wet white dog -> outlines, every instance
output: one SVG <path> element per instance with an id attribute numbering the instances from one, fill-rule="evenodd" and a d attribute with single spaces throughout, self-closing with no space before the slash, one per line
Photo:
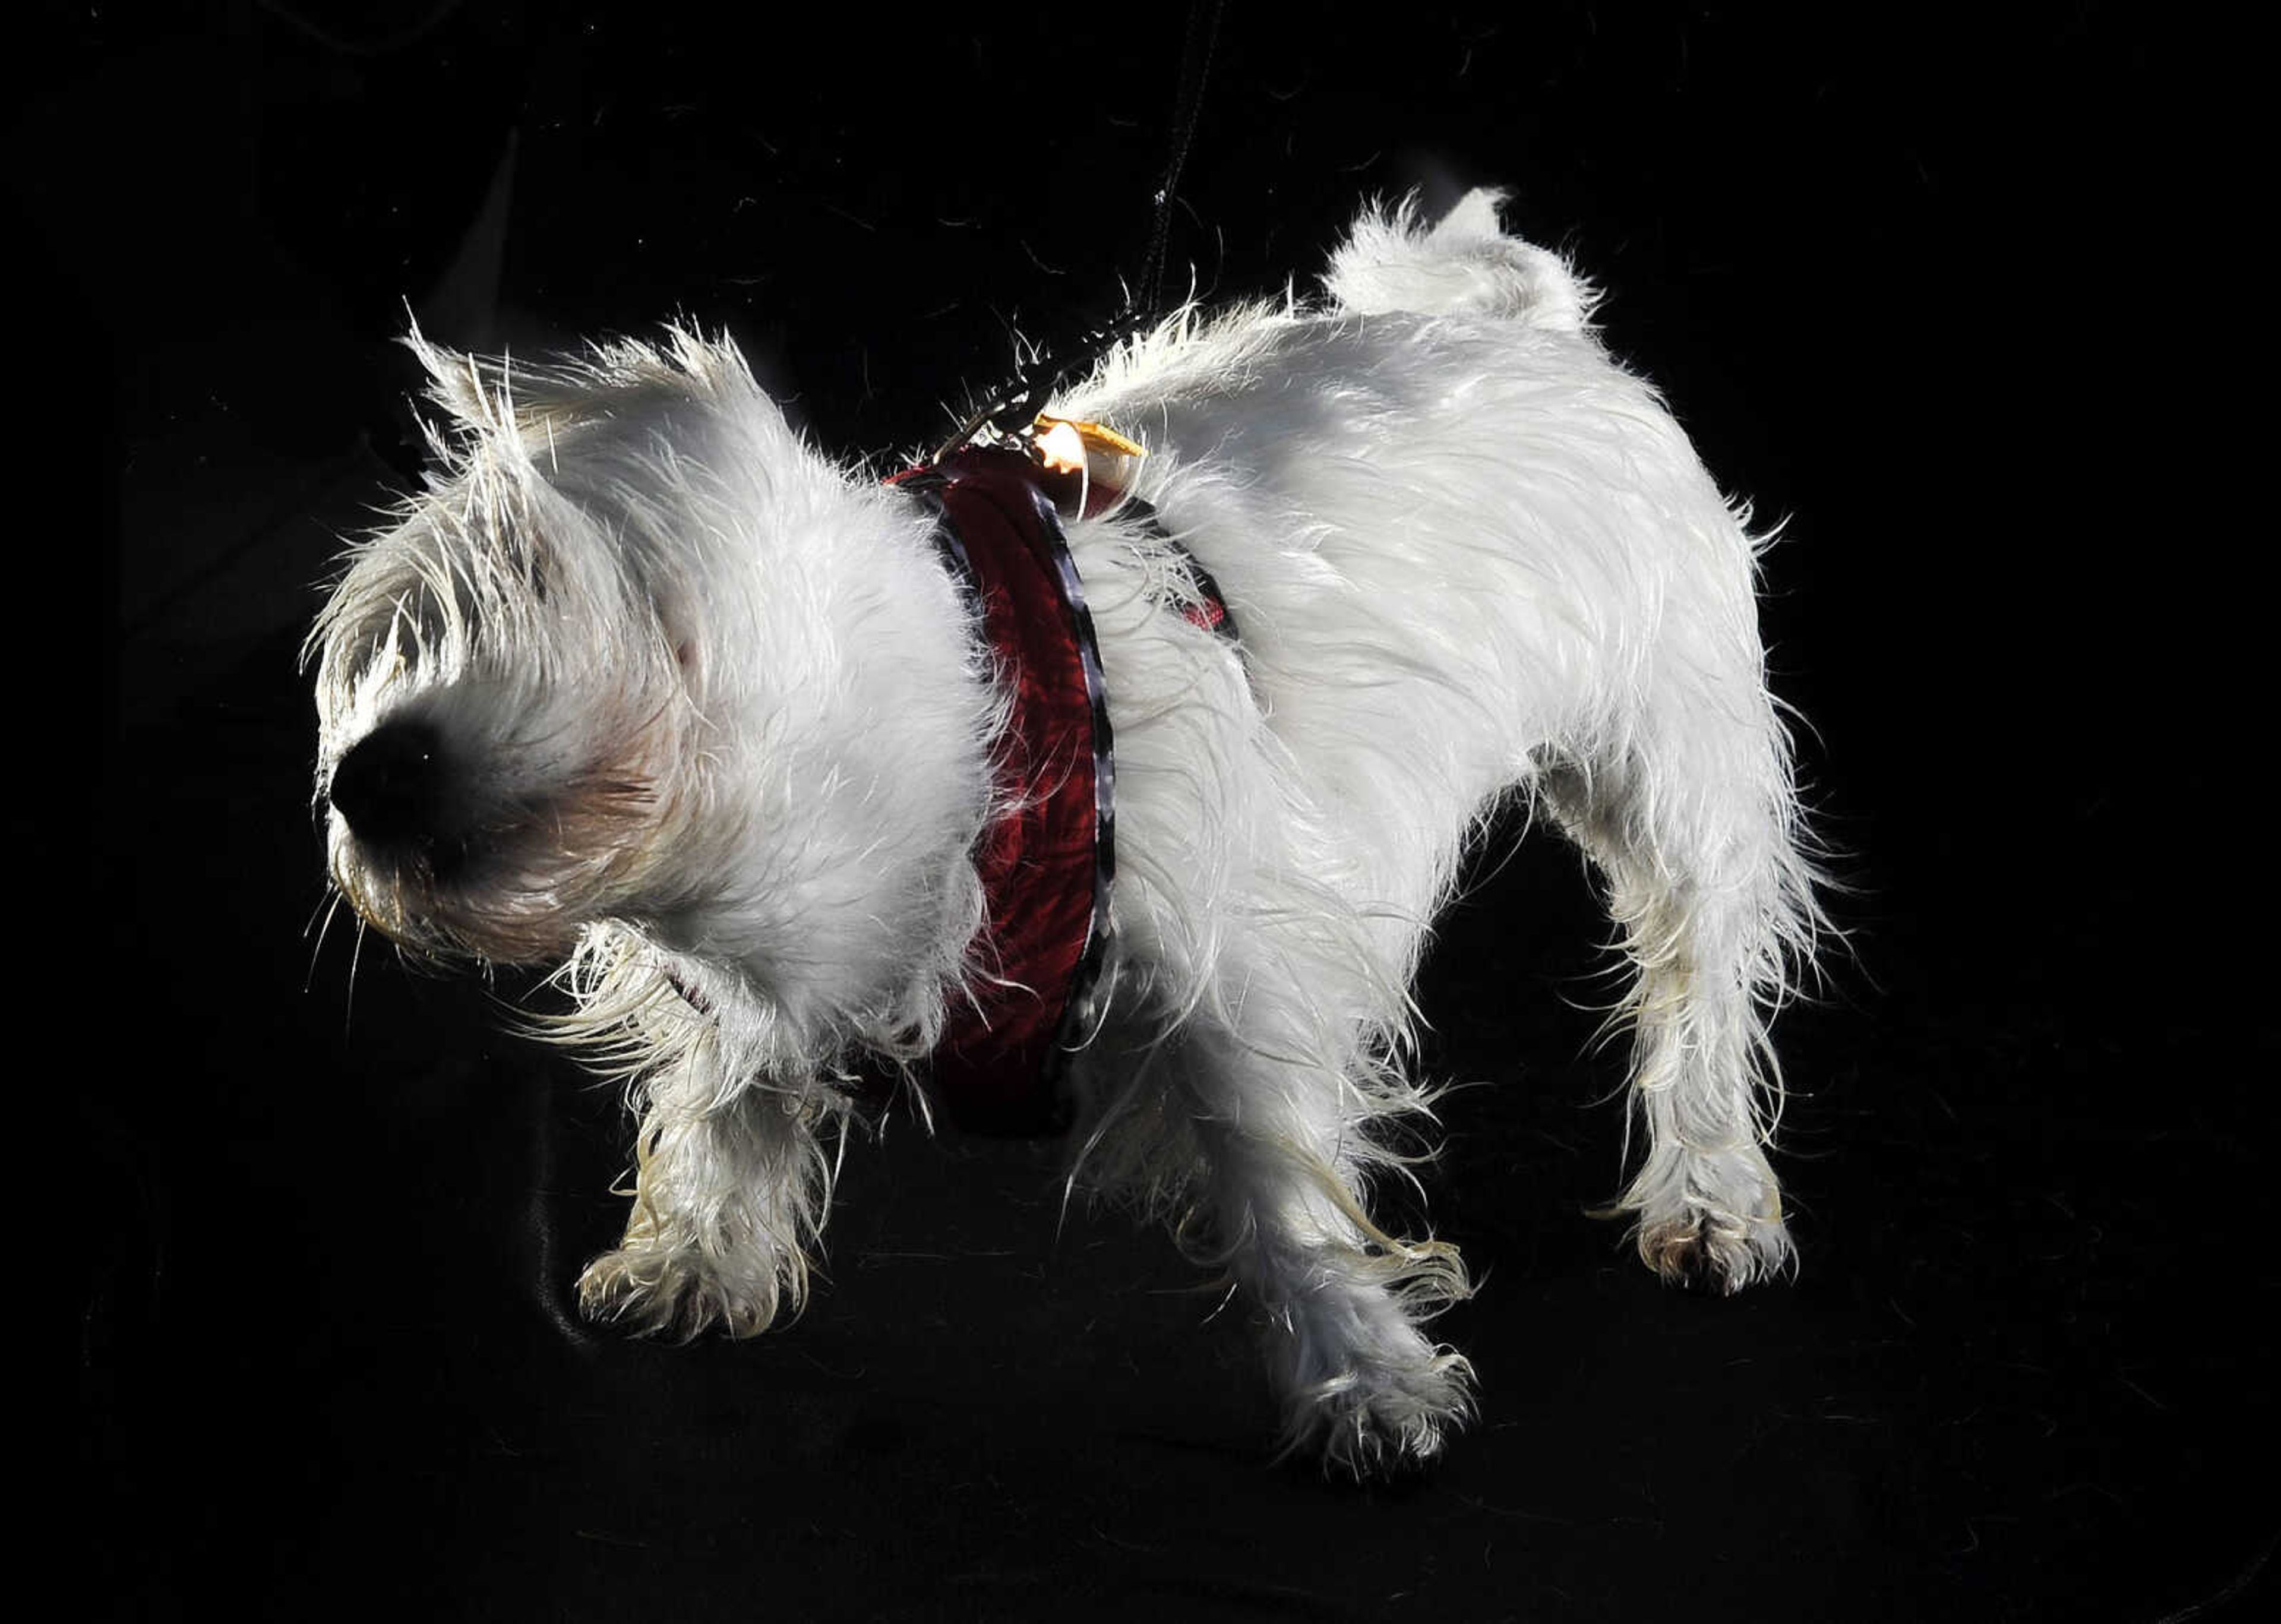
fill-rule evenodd
<path id="1" fill-rule="evenodd" d="M 1182 319 L 1119 350 L 1051 413 L 1084 422 L 1078 474 L 1046 468 L 1023 440 L 889 485 L 831 464 L 797 438 L 727 342 L 616 343 L 543 367 L 473 360 L 414 342 L 452 421 L 428 490 L 355 555 L 313 634 L 331 875 L 360 916 L 413 951 L 452 962 L 561 963 L 575 1009 L 537 1023 L 628 1081 L 639 1113 L 638 1190 L 622 1245 L 585 1270 L 584 1307 L 646 1331 L 757 1333 L 804 1298 L 842 1130 L 876 1076 L 902 1077 L 977 1122 L 1069 1126 L 1074 1184 L 1168 1219 L 1183 1244 L 1233 1278 L 1263 1322 L 1289 1442 L 1361 1470 L 1430 1456 L 1472 1408 L 1470 1367 L 1419 1324 L 1468 1288 L 1453 1247 L 1388 1234 L 1369 1215 L 1371 1184 L 1413 1161 L 1431 1092 L 1406 1074 L 1412 971 L 1470 840 L 1504 798 L 1541 803 L 1597 862 L 1636 980 L 1626 1002 L 1645 1159 L 1621 1200 L 1651 1265 L 1730 1291 L 1782 1268 L 1791 1254 L 1766 1145 L 1777 1091 L 1764 1022 L 1809 956 L 1818 914 L 1784 732 L 1764 680 L 1751 538 L 1651 388 L 1611 361 L 1590 327 L 1593 292 L 1555 256 L 1501 233 L 1493 194 L 1474 193 L 1439 223 L 1370 213 L 1333 259 L 1325 300 Z"/>

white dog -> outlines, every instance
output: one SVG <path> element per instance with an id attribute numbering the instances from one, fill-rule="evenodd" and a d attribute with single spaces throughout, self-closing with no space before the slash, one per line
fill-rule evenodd
<path id="1" fill-rule="evenodd" d="M 1651 1265 L 1730 1291 L 1782 1268 L 1791 1255 L 1766 1145 L 1778 1094 L 1764 1021 L 1805 965 L 1820 919 L 1784 731 L 1764 680 L 1751 537 L 1650 387 L 1610 360 L 1589 325 L 1594 293 L 1554 255 L 1502 234 L 1493 194 L 1476 192 L 1430 228 L 1408 210 L 1366 213 L 1331 263 L 1326 300 L 1178 319 L 1122 348 L 1051 411 L 1082 452 L 1050 457 L 1026 435 L 885 485 L 831 464 L 800 442 L 725 340 L 603 344 L 579 360 L 510 367 L 414 343 L 452 421 L 426 491 L 356 554 L 313 633 L 331 875 L 360 916 L 414 952 L 454 962 L 561 963 L 574 1010 L 533 1022 L 627 1080 L 639 1113 L 638 1188 L 623 1244 L 584 1271 L 584 1308 L 646 1331 L 757 1333 L 803 1301 L 843 1130 L 872 1077 L 902 1077 L 984 1126 L 1068 1125 L 1073 1183 L 1169 1220 L 1182 1245 L 1232 1277 L 1264 1322 L 1288 1442 L 1361 1471 L 1430 1456 L 1471 1410 L 1471 1369 L 1419 1326 L 1468 1287 L 1451 1245 L 1388 1234 L 1369 1215 L 1371 1183 L 1411 1164 L 1433 1092 L 1407 1075 L 1412 971 L 1471 839 L 1506 797 L 1543 805 L 1596 861 L 1636 979 L 1626 1002 L 1645 1159 L 1621 1200 Z"/>

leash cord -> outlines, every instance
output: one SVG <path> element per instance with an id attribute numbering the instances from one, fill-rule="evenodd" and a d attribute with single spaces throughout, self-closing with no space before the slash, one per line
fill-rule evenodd
<path id="1" fill-rule="evenodd" d="M 1178 184 L 1192 145 L 1225 0 L 1192 0 L 1187 15 L 1179 89 L 1175 101 L 1167 162 L 1155 199 L 1154 231 L 1143 266 L 1138 297 L 1133 300 L 1128 309 L 1145 313 L 1151 320 L 1160 313 L 1171 223 Z"/>
<path id="2" fill-rule="evenodd" d="M 1153 226 L 1138 285 L 1117 315 L 1085 334 L 1066 358 L 1056 361 L 1041 350 L 1017 367 L 1013 379 L 986 398 L 934 453 L 933 461 L 951 455 L 987 428 L 998 435 L 1017 435 L 1032 424 L 1063 380 L 1156 321 L 1161 314 L 1163 285 L 1178 184 L 1194 141 L 1225 0 L 1192 0 L 1188 12 L 1165 165 L 1154 196 Z"/>

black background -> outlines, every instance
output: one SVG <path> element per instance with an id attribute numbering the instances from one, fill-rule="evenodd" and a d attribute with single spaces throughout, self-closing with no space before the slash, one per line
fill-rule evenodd
<path id="1" fill-rule="evenodd" d="M 301 4 L 41 10 L 20 41 L 8 151 L 19 292 L 12 382 L 27 421 L 15 571 L 26 1027 L 59 1042 L 25 1064 L 19 1314 L 73 1330 L 56 1572 L 89 1616 L 1538 1618 L 2159 1619 L 2253 1610 L 2280 1515 L 2273 1486 L 2272 1013 L 2266 432 L 2224 387 L 2262 343 L 2227 268 L 2258 207 L 2221 177 L 2258 120 L 2228 72 L 2239 46 L 2179 8 L 1414 7 L 1380 21 L 1234 4 L 1224 20 L 1171 241 L 1177 282 L 1213 299 L 1304 284 L 1362 197 L 1503 185 L 1512 224 L 1603 282 L 1610 344 L 1662 383 L 1720 479 L 1786 523 L 1765 608 L 1779 689 L 1810 717 L 1806 771 L 1845 875 L 1854 955 L 1783 1029 L 1799 1281 L 1722 1302 L 1661 1290 L 1587 1209 L 1619 1188 L 1620 1056 L 1589 1048 L 1609 964 L 1589 877 L 1555 840 L 1498 841 L 1425 976 L 1436 1070 L 1496 1084 L 1455 1099 L 1431 1210 L 1488 1285 L 1442 1323 L 1484 1378 L 1483 1420 L 1422 1481 L 1359 1489 L 1268 1458 L 1271 1410 L 1240 1313 L 1220 1314 L 1161 1238 L 1056 1204 L 1051 1148 L 890 1131 L 850 1150 L 824 1288 L 800 1323 L 755 1343 L 653 1348 L 579 1328 L 566 1288 L 613 1232 L 625 1125 L 566 1064 L 504 1036 L 481 988 L 429 978 L 305 928 L 325 897 L 306 775 L 314 727 L 295 653 L 334 553 L 418 465 L 406 308 L 437 338 L 522 352 L 682 314 L 729 329 L 819 442 L 882 468 L 1007 370 L 1014 331 L 1053 342 L 1108 310 L 1143 254 L 1181 57 L 1178 12 L 1006 9 L 979 19 L 831 8 Z"/>

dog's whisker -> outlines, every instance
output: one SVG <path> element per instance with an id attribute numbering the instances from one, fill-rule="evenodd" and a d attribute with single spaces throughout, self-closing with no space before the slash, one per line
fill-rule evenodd
<path id="1" fill-rule="evenodd" d="M 348 974 L 344 978 L 342 1033 L 344 1042 L 352 1032 L 354 997 L 367 930 L 367 920 L 360 913 L 355 921 Z"/>
<path id="2" fill-rule="evenodd" d="M 312 907 L 301 933 L 304 940 L 309 940 L 314 932 L 316 938 L 316 947 L 321 947 L 324 930 L 329 926 L 332 916 L 340 901 L 338 886 L 328 881 Z"/>
<path id="3" fill-rule="evenodd" d="M 312 990 L 321 953 L 342 901 L 341 893 L 336 886 L 328 885 L 326 894 L 313 911 L 311 920 L 305 925 L 303 934 L 305 940 L 314 930 L 302 991 L 305 997 Z"/>

